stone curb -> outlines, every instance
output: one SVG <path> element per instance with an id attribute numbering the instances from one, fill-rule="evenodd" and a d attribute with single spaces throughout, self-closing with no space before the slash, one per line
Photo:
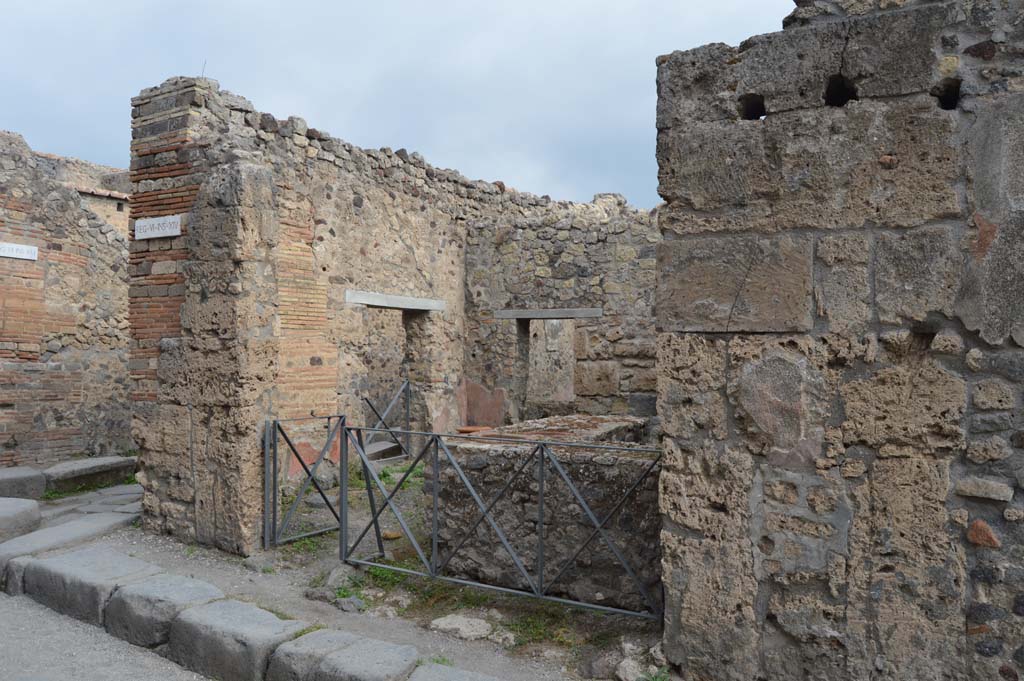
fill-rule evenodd
<path id="1" fill-rule="evenodd" d="M 33 499 L 39 499 L 46 492 L 46 478 L 43 473 L 32 468 L 23 466 L 0 469 L 0 496 Z"/>
<path id="2" fill-rule="evenodd" d="M 249 603 L 224 598 L 223 592 L 207 582 L 161 572 L 161 568 L 101 546 L 94 546 L 45 557 L 17 556 L 5 562 L 6 592 L 12 595 L 23 594 L 56 611 L 105 628 L 112 635 L 133 644 L 149 648 L 188 669 L 221 681 L 499 681 L 491 677 L 434 664 L 419 664 L 419 653 L 414 646 L 389 643 L 329 628 L 310 631 L 305 622 L 281 619 L 276 615 Z"/>
<path id="3" fill-rule="evenodd" d="M 0 497 L 0 543 L 35 530 L 41 525 L 42 518 L 38 502 L 34 500 L 14 497 Z"/>

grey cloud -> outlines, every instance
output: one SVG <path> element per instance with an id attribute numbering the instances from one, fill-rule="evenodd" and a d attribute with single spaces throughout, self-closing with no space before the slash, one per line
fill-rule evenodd
<path id="1" fill-rule="evenodd" d="M 587 200 L 597 192 L 617 191 L 640 207 L 657 205 L 654 151 L 655 56 L 712 42 L 736 43 L 753 34 L 778 30 L 792 0 L 720 0 L 716 2 L 635 0 L 523 0 L 513 3 L 390 1 L 362 2 L 185 2 L 40 0 L 5 6 L 5 40 L 0 43 L 1 128 L 21 132 L 36 149 L 124 167 L 128 157 L 130 96 L 173 75 L 198 75 L 203 68 L 225 88 L 250 98 L 258 108 L 281 117 L 300 114 L 313 126 L 362 146 L 417 149 L 433 164 L 555 198 Z"/>

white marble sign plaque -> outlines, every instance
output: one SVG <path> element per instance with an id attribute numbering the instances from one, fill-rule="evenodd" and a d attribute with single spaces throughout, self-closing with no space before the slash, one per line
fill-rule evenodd
<path id="1" fill-rule="evenodd" d="M 34 261 L 38 259 L 38 247 L 29 245 L 20 244 L 5 242 L 0 242 L 0 257 L 28 260 Z"/>
<path id="2" fill-rule="evenodd" d="M 144 218 L 136 220 L 135 225 L 135 239 L 139 240 L 163 237 L 171 237 L 181 235 L 181 215 L 174 215 L 152 218 Z"/>

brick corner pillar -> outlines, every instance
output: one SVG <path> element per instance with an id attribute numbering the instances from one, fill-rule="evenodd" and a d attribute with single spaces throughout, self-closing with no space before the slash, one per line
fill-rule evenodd
<path id="1" fill-rule="evenodd" d="M 259 545 L 262 507 L 262 434 L 269 388 L 275 376 L 277 353 L 271 315 L 277 288 L 259 278 L 273 226 L 261 225 L 256 239 L 245 229 L 273 214 L 270 172 L 258 166 L 227 160 L 222 152 L 238 144 L 226 123 L 232 114 L 215 80 L 174 77 L 132 99 L 130 282 L 131 368 L 134 436 L 140 451 L 140 481 L 144 488 L 144 528 L 246 555 Z M 230 102 L 237 111 L 237 97 Z"/>

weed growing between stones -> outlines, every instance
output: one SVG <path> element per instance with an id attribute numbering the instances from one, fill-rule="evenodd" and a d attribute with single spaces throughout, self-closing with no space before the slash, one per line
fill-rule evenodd
<path id="1" fill-rule="evenodd" d="M 120 481 L 109 483 L 82 485 L 70 490 L 61 491 L 53 490 L 48 490 L 39 498 L 44 501 L 53 501 L 62 499 L 115 486 L 123 485 L 138 484 L 134 474 Z"/>

